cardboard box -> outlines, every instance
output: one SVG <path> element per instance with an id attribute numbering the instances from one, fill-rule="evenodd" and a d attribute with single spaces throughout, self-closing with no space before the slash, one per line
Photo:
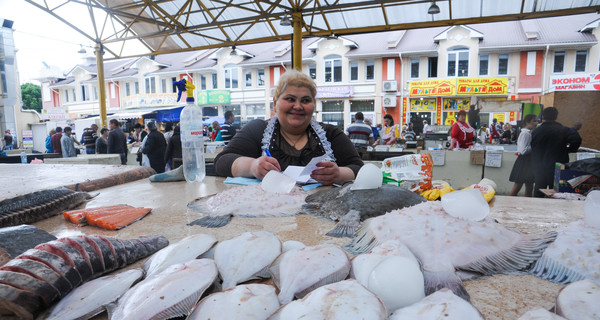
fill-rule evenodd
<path id="1" fill-rule="evenodd" d="M 586 173 L 574 170 L 565 169 L 565 164 L 557 163 L 555 164 L 554 187 L 554 191 L 559 192 L 575 193 L 584 194 L 592 188 L 596 187 L 600 187 L 600 178 L 596 176 Z M 579 181 L 578 180 L 579 184 L 572 186 L 568 181 L 581 176 L 590 176 L 583 181 Z"/>
<path id="2" fill-rule="evenodd" d="M 485 161 L 485 150 L 473 150 L 475 151 L 470 151 L 470 163 L 474 165 L 484 165 Z"/>

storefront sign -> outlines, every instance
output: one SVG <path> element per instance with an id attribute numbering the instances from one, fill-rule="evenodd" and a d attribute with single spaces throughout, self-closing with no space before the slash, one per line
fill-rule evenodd
<path id="1" fill-rule="evenodd" d="M 198 92 L 197 103 L 199 105 L 203 105 L 224 104 L 231 104 L 231 95 L 230 90 L 206 90 Z"/>
<path id="2" fill-rule="evenodd" d="M 327 98 L 336 98 L 353 97 L 353 86 L 328 86 L 326 87 L 317 87 L 317 93 L 316 98 L 320 99 Z"/>
<path id="3" fill-rule="evenodd" d="M 462 98 L 458 99 L 452 98 L 444 98 L 443 109 L 445 111 L 449 111 L 468 110 L 470 107 L 470 98 Z"/>
<path id="4" fill-rule="evenodd" d="M 550 91 L 593 91 L 600 90 L 600 73 L 592 73 L 588 74 L 577 74 L 554 76 L 550 76 Z"/>
<path id="5" fill-rule="evenodd" d="M 437 101 L 436 119 L 436 120 L 435 124 L 438 125 L 442 124 L 442 98 L 438 96 Z"/>
<path id="6" fill-rule="evenodd" d="M 436 100 L 435 98 L 431 98 L 425 99 L 419 98 L 421 99 L 411 99 L 410 108 L 410 110 L 414 112 L 427 111 L 434 111 L 436 107 Z"/>
<path id="7" fill-rule="evenodd" d="M 22 147 L 26 149 L 33 149 L 33 131 L 31 130 L 22 130 L 22 139 L 23 139 L 22 143 Z"/>
<path id="8" fill-rule="evenodd" d="M 430 80 L 410 81 L 410 87 L 409 91 L 411 97 L 431 96 L 450 95 L 455 95 L 456 79 L 444 79 L 440 80 Z"/>
<path id="9" fill-rule="evenodd" d="M 177 93 L 157 93 L 155 94 L 138 94 L 122 98 L 122 105 L 124 109 L 144 107 L 172 106 L 177 105 Z"/>
<path id="10" fill-rule="evenodd" d="M 43 109 L 42 110 L 42 115 L 41 115 L 43 119 L 54 120 L 65 120 L 69 118 L 69 115 L 67 109 L 63 108 L 45 108 Z"/>
<path id="11" fill-rule="evenodd" d="M 508 78 L 457 78 L 457 95 L 508 95 Z"/>

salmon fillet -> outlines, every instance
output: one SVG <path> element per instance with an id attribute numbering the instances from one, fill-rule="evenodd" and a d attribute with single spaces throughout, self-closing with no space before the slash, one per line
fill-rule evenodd
<path id="1" fill-rule="evenodd" d="M 94 226 L 96 226 L 96 222 L 98 219 L 103 217 L 121 213 L 135 208 L 131 206 L 126 205 L 128 206 L 124 206 L 108 210 L 99 211 L 87 212 L 84 213 L 85 220 L 87 221 L 89 225 Z"/>
<path id="2" fill-rule="evenodd" d="M 63 212 L 63 216 L 66 220 L 78 225 L 86 223 L 85 217 L 86 213 L 92 214 L 95 213 L 107 211 L 111 211 L 120 209 L 129 208 L 134 208 L 128 205 L 114 205 L 112 206 L 107 206 L 94 208 L 90 208 L 74 210 L 67 211 Z"/>
<path id="3" fill-rule="evenodd" d="M 121 211 L 117 213 L 96 218 L 94 224 L 99 227 L 110 230 L 117 230 L 122 228 L 142 218 L 149 213 L 153 209 L 140 207 L 141 208 L 133 208 L 126 210 Z"/>

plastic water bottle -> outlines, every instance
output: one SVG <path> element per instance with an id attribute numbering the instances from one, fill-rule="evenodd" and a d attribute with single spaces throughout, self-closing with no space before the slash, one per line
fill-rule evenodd
<path id="1" fill-rule="evenodd" d="M 26 150 L 22 150 L 20 155 L 21 159 L 21 163 L 23 164 L 27 164 L 28 163 L 27 159 L 27 155 L 25 151 Z"/>
<path id="2" fill-rule="evenodd" d="M 183 109 L 180 116 L 180 122 L 182 149 L 183 166 L 184 176 L 187 182 L 202 181 L 206 175 L 204 152 L 204 142 L 202 116 L 202 111 L 200 107 L 195 105 L 193 96 L 186 99 L 187 104 Z"/>

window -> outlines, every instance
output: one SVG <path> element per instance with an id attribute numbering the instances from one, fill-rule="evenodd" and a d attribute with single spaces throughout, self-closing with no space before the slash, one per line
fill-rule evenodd
<path id="1" fill-rule="evenodd" d="M 428 57 L 428 77 L 431 78 L 436 78 L 438 73 L 438 57 Z"/>
<path id="2" fill-rule="evenodd" d="M 68 90 L 65 90 L 64 95 L 65 99 L 65 103 L 68 103 L 69 101 L 69 94 Z"/>
<path id="3" fill-rule="evenodd" d="M 238 88 L 238 74 L 237 67 L 236 67 L 232 65 L 228 65 L 224 67 L 224 74 L 225 88 Z"/>
<path id="4" fill-rule="evenodd" d="M 235 105 L 226 105 L 222 107 L 222 110 L 223 114 L 228 111 L 232 111 L 233 114 L 235 119 L 234 122 L 237 121 L 241 122 L 241 106 L 237 104 Z"/>
<path id="5" fill-rule="evenodd" d="M 251 70 L 245 70 L 244 73 L 245 83 L 245 87 L 251 87 L 252 85 L 252 75 Z"/>
<path id="6" fill-rule="evenodd" d="M 371 119 L 372 123 L 374 123 L 375 115 L 375 113 L 374 100 L 351 100 L 350 103 L 350 108 L 351 118 L 354 119 L 354 115 L 358 112 L 363 112 L 365 119 Z"/>
<path id="7" fill-rule="evenodd" d="M 341 57 L 337 56 L 327 56 L 324 60 L 324 64 L 325 68 L 324 73 L 324 82 L 341 82 L 342 78 L 342 64 Z"/>
<path id="8" fill-rule="evenodd" d="M 479 75 L 482 76 L 488 75 L 489 63 L 489 56 L 487 55 L 480 55 L 479 60 Z"/>
<path id="9" fill-rule="evenodd" d="M 203 74 L 201 74 L 200 77 L 200 90 L 206 90 L 207 86 L 207 80 L 205 75 Z"/>
<path id="10" fill-rule="evenodd" d="M 314 80 L 316 80 L 317 74 L 316 69 L 316 65 L 313 64 L 308 66 L 309 70 L 309 76 Z"/>
<path id="11" fill-rule="evenodd" d="M 448 76 L 467 77 L 468 75 L 468 65 L 469 61 L 468 60 L 469 54 L 468 50 L 461 49 L 457 49 L 448 53 Z"/>
<path id="12" fill-rule="evenodd" d="M 266 108 L 265 104 L 250 104 L 246 105 L 246 120 L 248 121 L 256 119 L 265 119 L 266 111 L 265 107 Z"/>
<path id="13" fill-rule="evenodd" d="M 411 66 L 411 78 L 418 78 L 419 76 L 419 59 L 412 59 L 410 60 Z"/>
<path id="14" fill-rule="evenodd" d="M 554 55 L 554 62 L 553 73 L 563 73 L 564 71 L 565 52 L 563 51 L 559 52 L 555 52 Z"/>
<path id="15" fill-rule="evenodd" d="M 216 73 L 212 73 L 211 75 L 212 89 L 216 89 L 218 88 L 217 75 Z"/>
<path id="16" fill-rule="evenodd" d="M 140 82 L 136 81 L 134 83 L 134 88 L 135 94 L 139 94 L 140 92 L 139 83 Z"/>
<path id="17" fill-rule="evenodd" d="M 177 92 L 177 88 L 175 84 L 175 82 L 177 82 L 178 81 L 176 77 L 171 77 L 171 93 L 175 93 Z"/>
<path id="18" fill-rule="evenodd" d="M 82 101 L 89 101 L 90 99 L 89 93 L 89 89 L 87 85 L 82 85 L 80 86 L 81 90 Z"/>
<path id="19" fill-rule="evenodd" d="M 77 101 L 76 93 L 76 89 L 74 88 L 72 89 L 71 90 L 72 101 L 75 102 Z"/>
<path id="20" fill-rule="evenodd" d="M 576 52 L 575 63 L 575 72 L 585 72 L 586 68 L 587 55 L 587 51 L 578 51 Z"/>
<path id="21" fill-rule="evenodd" d="M 350 62 L 350 81 L 357 81 L 358 79 L 358 62 Z"/>
<path id="22" fill-rule="evenodd" d="M 167 80 L 165 79 L 161 79 L 161 91 L 159 92 L 163 93 L 167 93 L 167 86 L 166 84 Z"/>
<path id="23" fill-rule="evenodd" d="M 127 82 L 125 84 L 125 96 L 129 96 L 131 95 L 131 91 L 130 84 L 131 83 Z"/>
<path id="24" fill-rule="evenodd" d="M 508 65 L 509 55 L 507 54 L 499 54 L 498 57 L 498 75 L 507 75 L 508 73 Z"/>
<path id="25" fill-rule="evenodd" d="M 365 80 L 374 80 L 375 76 L 374 75 L 374 69 L 375 71 L 374 65 L 374 61 L 370 60 L 369 60 L 367 62 L 366 60 Z"/>
<path id="26" fill-rule="evenodd" d="M 116 97 L 116 85 L 115 83 L 111 83 L 110 85 L 110 89 L 111 99 L 115 99 Z"/>
<path id="27" fill-rule="evenodd" d="M 145 78 L 145 93 L 149 94 L 150 93 L 156 93 L 155 77 L 148 77 L 150 78 Z"/>
<path id="28" fill-rule="evenodd" d="M 344 100 L 335 100 L 333 101 L 322 101 L 322 122 L 338 126 L 342 131 L 344 127 Z"/>
<path id="29" fill-rule="evenodd" d="M 258 87 L 264 87 L 265 83 L 265 76 L 264 69 L 258 69 L 257 84 Z"/>
<path id="30" fill-rule="evenodd" d="M 387 60 L 387 80 L 394 80 L 396 76 L 396 59 L 392 59 L 390 58 L 388 59 Z"/>
<path id="31" fill-rule="evenodd" d="M 527 58 L 526 75 L 530 76 L 531 75 L 535 75 L 536 71 L 537 57 L 537 53 L 534 51 L 529 51 L 531 52 L 527 52 Z"/>
<path id="32" fill-rule="evenodd" d="M 93 86 L 92 88 L 93 98 L 94 101 L 98 101 L 98 90 L 97 86 Z"/>

